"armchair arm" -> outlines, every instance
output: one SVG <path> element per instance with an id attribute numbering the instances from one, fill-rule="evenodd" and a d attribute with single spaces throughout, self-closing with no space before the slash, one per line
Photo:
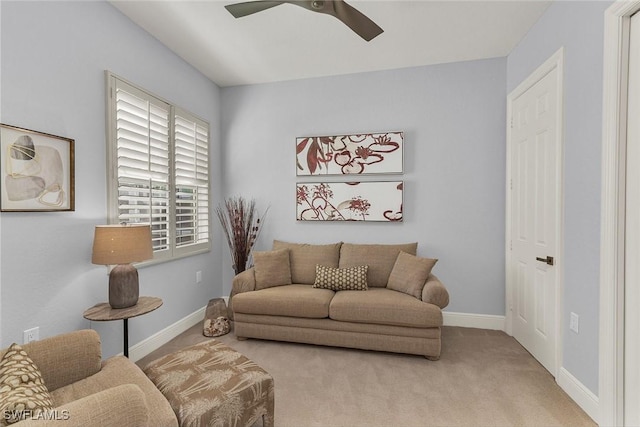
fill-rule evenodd
<path id="1" fill-rule="evenodd" d="M 233 278 L 232 285 L 232 290 L 229 299 L 229 319 L 234 320 L 232 300 L 234 296 L 240 293 L 249 292 L 255 290 L 256 283 L 255 278 L 255 269 L 256 268 L 252 267 L 238 274 Z"/>
<path id="2" fill-rule="evenodd" d="M 98 427 L 148 427 L 149 410 L 147 406 L 144 394 L 138 386 L 133 384 L 126 384 L 107 389 L 58 407 L 49 412 L 44 413 L 36 419 L 28 419 L 15 424 L 18 427 L 83 427 L 87 426 Z"/>
<path id="3" fill-rule="evenodd" d="M 449 301 L 449 295 L 447 290 L 443 284 L 439 280 L 435 275 L 431 274 L 428 277 L 422 292 L 422 301 L 430 303 L 436 305 L 442 309 L 448 305 Z"/>

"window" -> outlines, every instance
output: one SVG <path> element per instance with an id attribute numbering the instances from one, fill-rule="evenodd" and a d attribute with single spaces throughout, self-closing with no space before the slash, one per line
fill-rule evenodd
<path id="1" fill-rule="evenodd" d="M 199 253 L 210 250 L 209 179 L 209 160 L 208 156 L 209 124 L 190 113 L 124 81 L 111 73 L 107 73 L 108 97 L 108 202 L 110 223 L 138 223 L 151 225 L 154 253 L 154 259 L 169 259 Z"/>

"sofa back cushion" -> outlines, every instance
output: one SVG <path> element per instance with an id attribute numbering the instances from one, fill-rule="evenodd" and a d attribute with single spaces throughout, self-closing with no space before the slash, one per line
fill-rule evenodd
<path id="1" fill-rule="evenodd" d="M 402 251 L 416 256 L 417 248 L 417 242 L 415 243 L 384 245 L 378 244 L 357 244 L 343 243 L 340 253 L 339 268 L 345 268 L 363 265 L 368 265 L 367 283 L 369 287 L 386 287 L 390 275 L 400 252 Z"/>
<path id="2" fill-rule="evenodd" d="M 256 290 L 265 289 L 271 287 L 291 284 L 291 276 L 289 254 L 288 249 L 279 249 L 281 250 L 263 251 L 254 251 L 253 254 L 254 261 Z"/>
<path id="3" fill-rule="evenodd" d="M 273 247 L 274 250 L 289 249 L 289 254 L 291 274 L 291 281 L 295 284 L 314 284 L 316 277 L 316 264 L 337 268 L 339 263 L 340 253 L 342 242 L 331 244 L 324 244 L 320 245 L 310 244 L 292 243 L 274 240 Z"/>
<path id="4" fill-rule="evenodd" d="M 67 385 L 71 384 L 95 374 L 101 370 L 102 357 L 100 335 L 94 330 L 79 330 L 32 342 L 21 346 L 27 353 L 40 370 L 45 384 L 50 392 Z M 4 355 L 6 350 L 0 350 L 0 358 Z"/>

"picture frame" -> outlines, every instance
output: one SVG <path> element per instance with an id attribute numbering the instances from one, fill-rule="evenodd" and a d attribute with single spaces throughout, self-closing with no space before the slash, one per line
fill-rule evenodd
<path id="1" fill-rule="evenodd" d="M 345 221 L 368 222 L 403 222 L 403 201 L 404 181 L 368 181 L 366 182 L 300 182 L 296 184 L 296 221 Z"/>
<path id="2" fill-rule="evenodd" d="M 300 137 L 296 138 L 296 176 L 334 175 L 403 174 L 404 132 L 400 131 L 327 136 L 320 136 Z"/>
<path id="3" fill-rule="evenodd" d="M 76 142 L 72 139 L 0 123 L 0 212 L 34 212 L 75 211 L 75 161 L 74 146 Z"/>

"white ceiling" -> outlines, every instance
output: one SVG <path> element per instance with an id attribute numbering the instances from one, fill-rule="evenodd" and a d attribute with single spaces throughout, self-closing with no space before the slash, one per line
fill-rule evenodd
<path id="1" fill-rule="evenodd" d="M 552 2 L 543 0 L 464 1 L 346 0 L 353 6 L 384 28 L 384 33 L 367 43 L 334 17 L 313 12 L 291 4 L 284 4 L 237 20 L 223 6 L 237 1 L 208 0 L 132 1 L 111 1 L 114 6 L 221 87 L 390 69 L 507 56 Z"/>

